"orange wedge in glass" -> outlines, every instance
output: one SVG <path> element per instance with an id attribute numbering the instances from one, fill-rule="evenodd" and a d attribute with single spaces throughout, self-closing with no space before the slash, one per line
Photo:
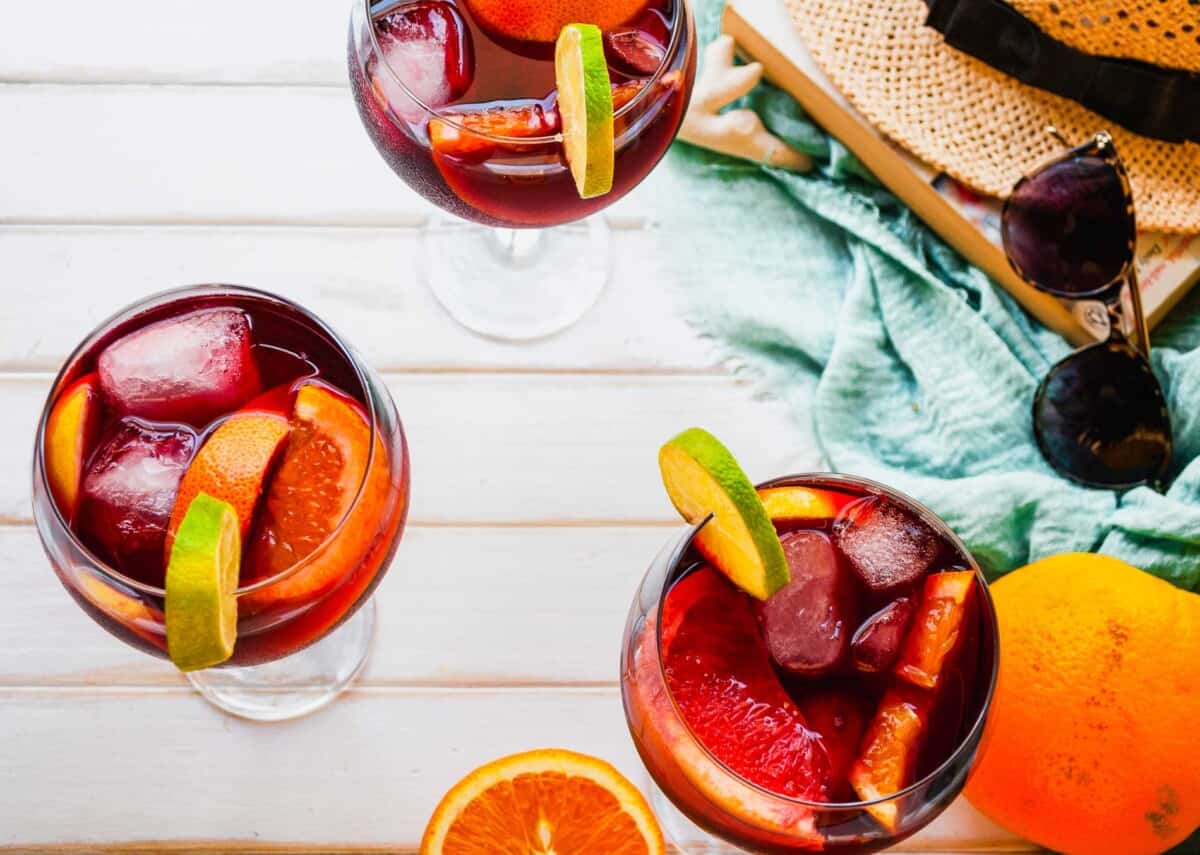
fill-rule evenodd
<path id="1" fill-rule="evenodd" d="M 896 674 L 917 686 L 928 689 L 936 688 L 944 662 L 957 643 L 967 610 L 969 597 L 976 576 L 973 571 L 964 570 L 933 574 L 926 578 L 921 602 L 895 667 Z"/>
<path id="2" fill-rule="evenodd" d="M 46 472 L 52 494 L 64 518 L 71 522 L 77 508 L 84 467 L 97 437 L 102 407 L 97 375 L 92 372 L 73 383 L 57 400 L 46 423 L 44 454 Z"/>

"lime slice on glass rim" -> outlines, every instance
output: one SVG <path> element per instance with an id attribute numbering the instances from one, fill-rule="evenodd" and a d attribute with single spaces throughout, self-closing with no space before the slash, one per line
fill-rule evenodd
<path id="1" fill-rule="evenodd" d="M 613 184 L 614 164 L 614 110 L 611 86 L 601 30 L 593 24 L 567 24 L 560 33 L 555 48 L 556 82 L 565 156 L 581 198 L 593 198 L 610 192 Z"/>
<path id="2" fill-rule="evenodd" d="M 742 590 L 760 600 L 766 600 L 790 581 L 789 568 L 776 530 L 753 485 L 729 450 L 707 431 L 692 427 L 666 443 L 659 452 L 659 463 L 664 485 L 673 504 L 688 523 L 695 524 L 711 513 L 714 517 L 698 531 L 694 541 L 704 557 Z"/>
<path id="3" fill-rule="evenodd" d="M 165 618 L 168 653 L 171 660 L 182 671 L 195 671 L 216 665 L 232 657 L 237 633 L 237 603 L 235 595 L 240 571 L 241 544 L 239 519 L 232 506 L 201 491 L 192 501 L 177 530 L 167 566 L 165 590 Z"/>

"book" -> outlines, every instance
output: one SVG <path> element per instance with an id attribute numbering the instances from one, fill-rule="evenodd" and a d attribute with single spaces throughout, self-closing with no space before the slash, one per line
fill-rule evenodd
<path id="1" fill-rule="evenodd" d="M 722 30 L 733 38 L 742 57 L 762 64 L 766 79 L 791 94 L 814 120 L 845 145 L 875 175 L 951 246 L 1005 289 L 1038 320 L 1079 346 L 1108 336 L 1108 316 L 1102 305 L 1092 301 L 1059 300 L 1035 289 L 1015 275 L 1001 249 L 999 223 L 1002 201 L 979 194 L 921 161 L 882 135 L 852 106 L 825 75 L 803 41 L 781 0 L 727 0 L 722 20 Z M 1200 236 L 1145 232 L 1138 235 L 1135 263 L 1148 325 L 1155 326 L 1200 277 Z"/>

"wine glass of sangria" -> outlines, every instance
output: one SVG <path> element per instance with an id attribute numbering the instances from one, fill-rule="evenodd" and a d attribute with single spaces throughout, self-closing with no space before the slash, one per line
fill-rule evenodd
<path id="1" fill-rule="evenodd" d="M 404 181 L 446 213 L 433 216 L 423 237 L 423 272 L 437 299 L 456 321 L 475 332 L 496 339 L 523 340 L 548 336 L 570 326 L 592 306 L 609 278 L 613 253 L 607 224 L 595 214 L 635 188 L 663 156 L 683 121 L 695 74 L 696 38 L 686 0 L 353 0 L 348 51 L 350 82 L 362 122 L 383 158 Z"/>
<path id="2" fill-rule="evenodd" d="M 34 456 L 33 512 L 42 543 L 58 578 L 84 611 L 112 635 L 140 650 L 175 663 L 209 702 L 232 714 L 258 721 L 292 718 L 323 706 L 349 685 L 366 661 L 374 630 L 373 590 L 386 572 L 404 528 L 409 492 L 409 462 L 402 426 L 386 387 L 336 333 L 301 306 L 266 292 L 229 285 L 202 285 L 168 291 L 128 307 L 96 328 L 69 357 L 52 386 L 39 425 Z"/>
<path id="3" fill-rule="evenodd" d="M 693 525 L 672 538 L 650 567 L 634 599 L 623 642 L 621 688 L 629 730 L 652 780 L 652 802 L 667 834 L 684 850 L 790 853 L 818 850 L 859 854 L 889 848 L 929 824 L 961 791 L 977 752 L 997 675 L 999 632 L 985 579 L 965 548 L 941 520 L 912 500 L 880 484 L 846 475 L 794 474 L 753 487 L 724 448 L 690 430 L 664 448 L 663 470 L 673 502 Z"/>

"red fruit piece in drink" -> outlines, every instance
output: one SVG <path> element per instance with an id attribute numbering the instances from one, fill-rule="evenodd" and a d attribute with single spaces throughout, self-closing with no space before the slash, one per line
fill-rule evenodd
<path id="1" fill-rule="evenodd" d="M 611 69 L 630 77 L 650 77 L 660 66 L 665 56 L 665 46 L 649 34 L 637 28 L 625 28 L 605 33 L 604 38 L 605 53 Z"/>
<path id="2" fill-rule="evenodd" d="M 437 154 L 482 160 L 505 147 L 504 143 L 488 137 L 504 137 L 518 139 L 553 136 L 562 130 L 556 99 L 552 98 L 548 102 L 531 101 L 444 114 L 446 118 L 432 118 L 429 123 L 430 144 Z M 615 112 L 626 104 L 646 85 L 644 81 L 637 80 L 614 84 L 612 88 Z"/>
<path id="3" fill-rule="evenodd" d="M 252 582 L 277 575 L 308 558 L 305 567 L 282 581 L 241 597 L 243 611 L 250 613 L 272 606 L 315 598 L 347 578 L 373 546 L 373 539 L 386 505 L 389 491 L 389 466 L 387 452 L 377 436 L 368 476 L 371 432 L 366 414 L 356 400 L 314 381 L 301 387 L 296 395 L 288 442 L 270 485 L 243 566 L 243 582 Z"/>
<path id="4" fill-rule="evenodd" d="M 919 609 L 905 642 L 902 654 L 895 667 L 895 673 L 914 684 L 926 688 L 937 687 L 944 662 L 956 645 L 962 628 L 975 578 L 974 571 L 963 570 L 935 574 L 927 577 Z"/>
<path id="5" fill-rule="evenodd" d="M 790 673 L 815 676 L 832 672 L 840 666 L 847 652 L 850 632 L 854 624 L 852 583 L 830 540 L 824 533 L 815 531 L 794 531 L 780 537 L 791 575 L 791 581 L 764 603 L 757 606 L 766 645 L 774 662 Z"/>
<path id="6" fill-rule="evenodd" d="M 853 636 L 851 642 L 851 659 L 857 670 L 866 673 L 879 673 L 891 667 L 905 639 L 915 608 L 911 598 L 901 597 L 885 606 L 862 623 Z"/>
<path id="7" fill-rule="evenodd" d="M 853 801 L 854 797 L 848 781 L 850 768 L 858 756 L 862 739 L 873 709 L 868 700 L 850 690 L 833 688 L 816 688 L 801 695 L 797 701 L 809 729 L 819 735 L 829 760 L 831 788 L 829 795 L 832 801 Z"/>
<path id="8" fill-rule="evenodd" d="M 834 524 L 835 543 L 846 557 L 864 585 L 874 592 L 897 590 L 914 584 L 929 570 L 940 549 L 938 536 L 929 525 L 910 512 L 887 500 L 872 496 L 847 505 Z"/>
<path id="9" fill-rule="evenodd" d="M 375 22 L 377 36 L 387 69 L 376 66 L 372 69 L 372 81 L 376 91 L 396 113 L 412 120 L 419 119 L 424 111 L 404 90 L 396 78 L 426 107 L 439 108 L 461 97 L 471 87 L 474 71 L 474 50 L 470 31 L 456 7 L 442 0 L 418 0 L 384 16 Z"/>
<path id="10" fill-rule="evenodd" d="M 154 428 L 132 419 L 124 419 L 116 424 L 103 439 L 93 456 L 82 484 L 77 522 L 81 536 L 92 549 L 119 569 L 147 583 L 158 585 L 163 581 L 163 550 L 167 527 L 180 481 L 195 451 L 197 437 L 187 429 Z"/>
<path id="11" fill-rule="evenodd" d="M 890 796 L 912 783 L 918 752 L 926 731 L 930 700 L 927 694 L 901 686 L 889 689 L 884 695 L 870 724 L 859 756 L 851 768 L 849 778 L 852 788 L 863 802 Z M 866 808 L 888 831 L 895 831 L 898 817 L 898 806 L 893 800 Z"/>
<path id="12" fill-rule="evenodd" d="M 471 157 L 486 158 L 497 148 L 497 142 L 479 134 L 485 134 L 495 137 L 530 138 L 555 135 L 560 129 L 558 111 L 537 101 L 448 114 L 445 119 L 433 118 L 429 123 L 431 145 L 437 153 L 458 157 Z"/>
<path id="13" fill-rule="evenodd" d="M 675 585 L 667 595 L 663 613 L 664 658 L 667 684 L 691 730 L 711 752 L 737 774 L 773 792 L 792 797 L 823 800 L 828 786 L 828 758 L 776 675 L 758 629 L 751 598 L 734 587 L 720 572 L 705 566 Z"/>
<path id="14" fill-rule="evenodd" d="M 247 315 L 235 309 L 207 309 L 150 324 L 127 335 L 107 347 L 98 358 L 98 372 L 104 396 L 119 414 L 163 422 L 179 422 L 202 428 L 217 417 L 235 409 L 260 392 L 260 378 L 252 353 L 251 327 Z"/>
<path id="15" fill-rule="evenodd" d="M 63 517 L 69 522 L 74 519 L 85 465 L 94 447 L 100 427 L 102 405 L 97 375 L 93 372 L 79 379 L 64 391 L 55 402 L 46 423 L 44 439 L 44 457 L 46 474 L 52 495 Z"/>

